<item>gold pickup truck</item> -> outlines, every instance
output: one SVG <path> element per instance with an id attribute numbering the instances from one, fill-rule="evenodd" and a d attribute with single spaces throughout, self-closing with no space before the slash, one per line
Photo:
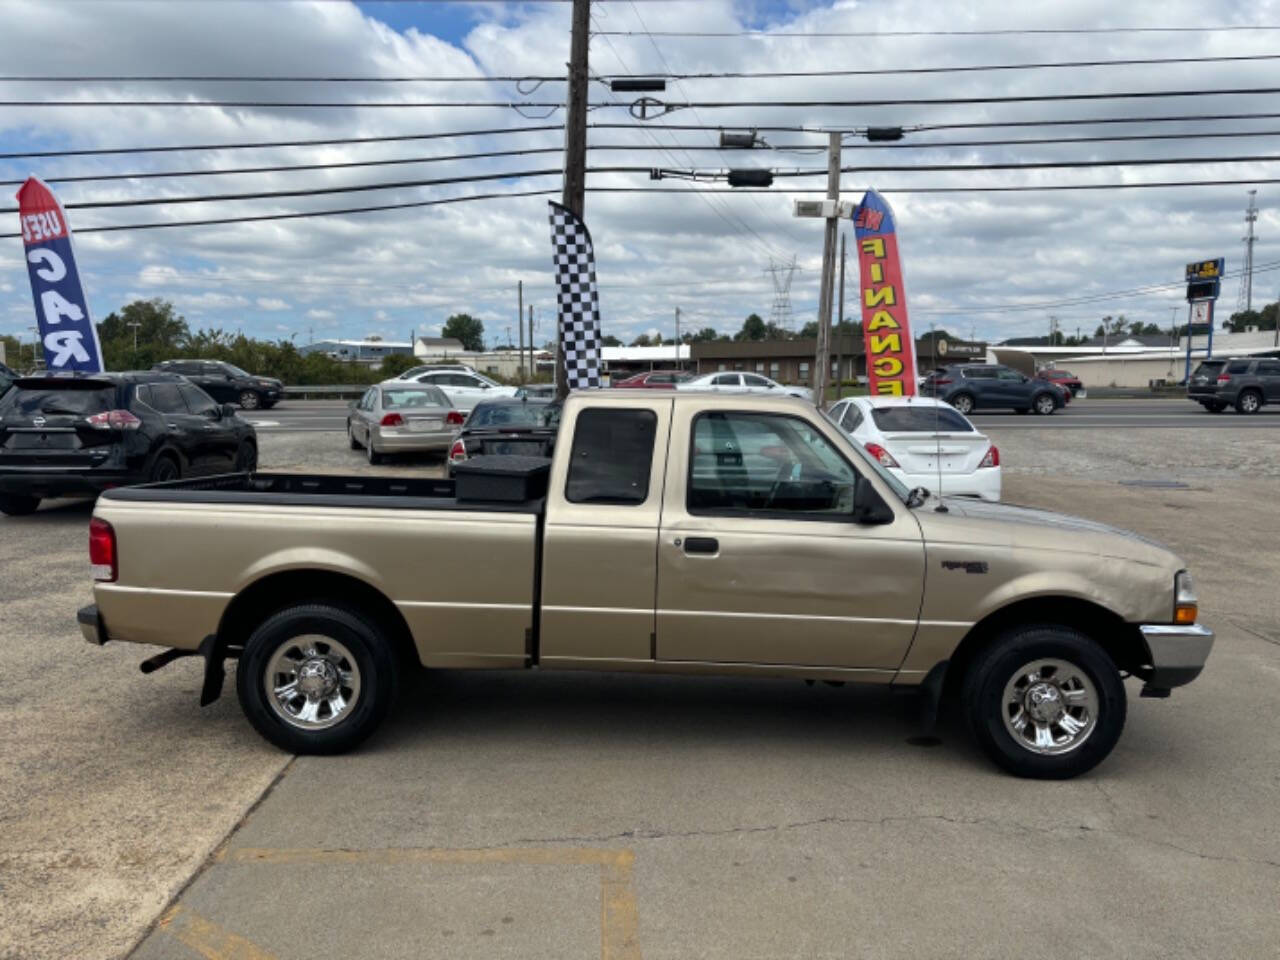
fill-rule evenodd
<path id="1" fill-rule="evenodd" d="M 219 696 L 225 659 L 236 658 L 236 692 L 251 723 L 271 742 L 294 753 L 333 753 L 351 748 L 373 732 L 389 710 L 400 672 L 412 668 L 557 669 L 785 677 L 885 684 L 920 689 L 932 707 L 945 690 L 957 694 L 976 740 L 997 763 L 1017 775 L 1062 779 L 1092 768 L 1113 749 L 1126 719 L 1125 675 L 1141 678 L 1143 695 L 1162 696 L 1199 675 L 1215 636 L 1199 624 L 1191 580 L 1177 556 L 1153 542 L 1092 522 L 1009 505 L 933 497 L 925 489 L 908 490 L 809 404 L 793 398 L 613 390 L 574 394 L 565 402 L 554 458 L 481 458 L 459 465 L 457 480 L 242 474 L 107 491 L 97 502 L 89 533 L 96 602 L 78 613 L 83 633 L 92 644 L 121 640 L 169 647 L 141 665 L 147 673 L 180 656 L 201 655 L 206 663 L 202 704 Z"/>

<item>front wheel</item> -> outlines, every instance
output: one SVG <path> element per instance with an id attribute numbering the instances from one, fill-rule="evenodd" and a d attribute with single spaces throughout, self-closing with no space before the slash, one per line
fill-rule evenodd
<path id="1" fill-rule="evenodd" d="M 1032 406 L 1036 414 L 1044 416 L 1051 415 L 1055 412 L 1057 405 L 1055 400 L 1050 394 L 1042 393 L 1033 400 Z"/>
<path id="2" fill-rule="evenodd" d="M 237 695 L 247 718 L 262 736 L 285 751 L 302 754 L 335 754 L 351 749 L 371 735 L 385 717 L 395 696 L 395 667 L 390 645 L 380 629 L 355 611 L 327 604 L 307 603 L 281 610 L 261 624 L 248 638 L 236 673 Z"/>
<path id="3" fill-rule="evenodd" d="M 242 408 L 246 410 L 257 410 L 261 405 L 260 396 L 255 392 L 247 390 L 241 392 L 239 396 L 239 403 Z"/>
<path id="4" fill-rule="evenodd" d="M 1035 625 L 1010 630 L 974 659 L 964 679 L 963 696 L 969 728 L 983 751 L 1003 769 L 1018 776 L 1041 779 L 1068 779 L 1092 769 L 1110 753 L 1122 732 L 1126 715 L 1126 693 L 1117 667 L 1100 645 L 1076 630 L 1054 625 Z"/>
<path id="5" fill-rule="evenodd" d="M 41 499 L 36 497 L 21 495 L 0 495 L 0 513 L 10 516 L 23 516 L 32 514 L 38 509 Z"/>

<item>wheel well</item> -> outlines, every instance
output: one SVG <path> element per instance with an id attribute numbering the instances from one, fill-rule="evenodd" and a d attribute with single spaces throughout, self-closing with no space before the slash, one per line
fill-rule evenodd
<path id="1" fill-rule="evenodd" d="M 1053 624 L 1077 629 L 1101 645 L 1121 670 L 1134 672 L 1147 661 L 1146 647 L 1136 629 L 1114 613 L 1099 605 L 1078 598 L 1046 596 L 1030 598 L 1013 603 L 990 614 L 971 628 L 952 655 L 947 672 L 945 688 L 948 693 L 957 691 L 969 664 L 981 650 L 1010 628 L 1032 624 Z"/>
<path id="2" fill-rule="evenodd" d="M 411 633 L 402 614 L 383 593 L 363 581 L 348 575 L 328 571 L 306 570 L 290 570 L 264 577 L 243 590 L 230 602 L 219 623 L 215 652 L 221 656 L 238 656 L 250 633 L 269 616 L 287 607 L 309 602 L 342 606 L 370 617 L 391 641 L 397 657 L 407 664 L 420 665 Z"/>

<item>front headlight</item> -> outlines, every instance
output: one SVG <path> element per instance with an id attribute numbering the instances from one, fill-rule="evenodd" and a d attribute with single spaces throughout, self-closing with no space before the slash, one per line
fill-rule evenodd
<path id="1" fill-rule="evenodd" d="M 1175 602 L 1173 616 L 1174 623 L 1181 624 L 1195 624 L 1198 614 L 1198 599 L 1195 592 L 1192 578 L 1189 572 L 1184 570 L 1176 574 L 1175 581 Z"/>

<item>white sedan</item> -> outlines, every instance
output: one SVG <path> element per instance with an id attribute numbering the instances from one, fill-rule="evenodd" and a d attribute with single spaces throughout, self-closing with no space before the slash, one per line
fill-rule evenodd
<path id="1" fill-rule="evenodd" d="M 479 373 L 465 368 L 433 369 L 410 377 L 405 376 L 384 382 L 384 385 L 395 385 L 410 381 L 437 387 L 444 392 L 454 407 L 465 413 L 484 400 L 515 396 L 517 387 L 501 385 Z"/>
<path id="2" fill-rule="evenodd" d="M 803 387 L 782 385 L 762 375 L 748 372 L 735 372 L 723 371 L 703 375 L 677 383 L 676 389 L 682 391 L 702 391 L 740 393 L 787 394 L 812 401 L 812 391 Z"/>
<path id="3" fill-rule="evenodd" d="M 827 411 L 828 417 L 893 474 L 910 487 L 924 487 L 937 494 L 951 496 L 973 496 L 997 502 L 1001 495 L 1001 468 L 998 448 L 965 417 L 947 403 L 930 397 L 912 397 L 850 397 L 837 402 Z"/>

